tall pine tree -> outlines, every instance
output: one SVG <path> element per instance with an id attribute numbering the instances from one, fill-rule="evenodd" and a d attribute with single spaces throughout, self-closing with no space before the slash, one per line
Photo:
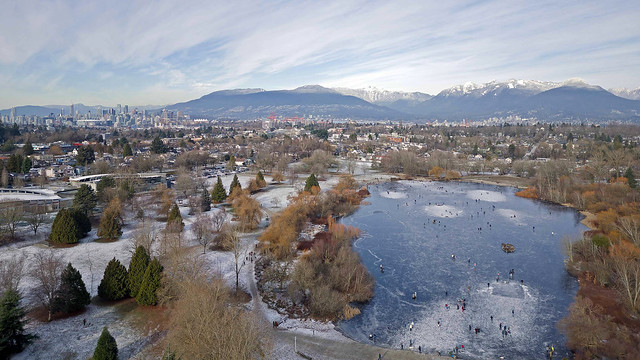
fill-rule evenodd
<path id="1" fill-rule="evenodd" d="M 78 189 L 74 197 L 73 203 L 73 207 L 80 210 L 85 214 L 89 214 L 92 210 L 97 204 L 97 197 L 95 193 L 92 188 L 85 184 L 82 184 Z"/>
<path id="2" fill-rule="evenodd" d="M 21 296 L 16 290 L 7 290 L 0 299 L 0 358 L 4 359 L 9 357 L 10 354 L 17 353 L 23 350 L 36 336 L 28 334 L 24 330 L 26 310 L 20 306 Z"/>
<path id="3" fill-rule="evenodd" d="M 200 199 L 200 209 L 202 212 L 206 212 L 210 210 L 211 210 L 211 197 L 209 193 L 205 187 L 202 192 Z"/>
<path id="4" fill-rule="evenodd" d="M 149 255 L 146 250 L 143 246 L 138 246 L 133 256 L 129 265 L 128 278 L 128 282 L 130 294 L 131 297 L 135 297 L 138 295 L 142 281 L 144 277 L 146 269 L 148 266 L 150 259 Z"/>
<path id="5" fill-rule="evenodd" d="M 230 185 L 229 190 L 229 194 L 231 194 L 236 187 L 239 187 L 239 189 L 242 189 L 242 187 L 238 179 L 237 174 L 234 174 L 234 177 Z"/>
<path id="6" fill-rule="evenodd" d="M 256 181 L 259 188 L 263 188 L 267 186 L 264 176 L 261 171 L 258 171 L 257 175 L 256 176 Z"/>
<path id="7" fill-rule="evenodd" d="M 52 306 L 53 308 L 53 312 L 61 312 L 68 313 L 81 310 L 91 302 L 90 295 L 86 289 L 85 284 L 79 271 L 73 267 L 69 262 L 67 266 L 63 271 L 61 275 L 61 284 L 54 297 Z"/>
<path id="8" fill-rule="evenodd" d="M 225 201 L 227 197 L 227 194 L 225 189 L 222 183 L 220 176 L 217 177 L 217 182 L 213 189 L 211 194 L 211 198 L 214 203 L 221 203 Z"/>
<path id="9" fill-rule="evenodd" d="M 98 288 L 98 295 L 105 300 L 119 300 L 127 297 L 129 293 L 128 284 L 128 274 L 126 268 L 117 260 L 114 257 L 108 264 L 104 272 L 103 278 Z"/>
<path id="10" fill-rule="evenodd" d="M 136 299 L 137 303 L 141 305 L 156 305 L 158 301 L 156 291 L 160 287 L 161 273 L 163 269 L 159 261 L 154 258 L 149 264 L 145 272 L 143 281 L 140 287 L 140 290 Z"/>
<path id="11" fill-rule="evenodd" d="M 183 220 L 177 204 L 174 203 L 172 207 L 169 212 L 167 220 L 167 227 L 170 227 L 170 224 L 175 223 L 173 222 L 178 223 L 182 226 L 180 228 L 181 230 L 184 226 Z"/>
<path id="12" fill-rule="evenodd" d="M 624 174 L 624 177 L 627 178 L 627 182 L 630 188 L 636 188 L 637 184 L 635 177 L 635 176 L 631 167 L 628 167 Z"/>
<path id="13" fill-rule="evenodd" d="M 118 360 L 118 350 L 116 341 L 113 337 L 108 331 L 107 327 L 104 327 L 93 354 L 92 360 Z"/>

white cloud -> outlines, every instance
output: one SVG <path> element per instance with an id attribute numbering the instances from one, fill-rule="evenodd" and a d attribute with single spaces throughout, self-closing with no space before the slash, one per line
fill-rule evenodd
<path id="1" fill-rule="evenodd" d="M 436 93 L 443 88 L 467 81 L 483 82 L 493 79 L 530 78 L 557 80 L 578 76 L 607 87 L 637 87 L 640 83 L 640 28 L 637 24 L 640 6 L 637 2 L 612 3 L 598 1 L 546 2 L 487 1 L 473 4 L 465 2 L 379 1 L 231 1 L 139 1 L 85 2 L 26 0 L 0 4 L 3 20 L 0 24 L 0 77 L 9 79 L 15 95 L 0 89 L 1 105 L 8 106 L 21 97 L 47 103 L 48 91 L 33 91 L 40 83 L 62 85 L 59 96 L 93 93 L 91 78 L 101 81 L 106 88 L 98 91 L 111 97 L 126 96 L 142 103 L 169 96 L 185 97 L 227 87 L 246 87 L 298 86 L 306 83 L 320 83 L 335 86 L 374 86 L 399 90 L 415 90 Z"/>

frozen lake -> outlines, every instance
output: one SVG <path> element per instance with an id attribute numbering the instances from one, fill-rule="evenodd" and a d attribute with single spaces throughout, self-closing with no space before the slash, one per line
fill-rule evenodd
<path id="1" fill-rule="evenodd" d="M 503 356 L 507 359 L 544 359 L 546 345 L 553 345 L 559 355 L 567 353 L 565 338 L 556 328 L 556 324 L 565 314 L 577 290 L 577 281 L 565 272 L 561 242 L 565 235 L 574 236 L 587 229 L 580 222 L 583 216 L 572 209 L 516 197 L 513 188 L 479 184 L 400 181 L 371 186 L 369 203 L 341 222 L 360 228 L 364 233 L 353 245 L 376 280 L 375 295 L 371 302 L 361 307 L 362 314 L 338 325 L 345 334 L 361 342 L 370 342 L 369 335 L 376 334 L 376 343 L 395 348 L 408 348 L 411 342 L 428 352 L 439 351 L 446 354 L 457 346 L 464 349 L 459 357 L 473 359 L 485 359 Z M 507 254 L 500 249 L 503 241 L 515 245 L 515 253 Z M 510 334 L 503 335 L 500 325 L 509 327 Z M 513 281 L 508 275 L 512 268 L 514 272 Z M 462 298 L 466 305 L 462 312 Z M 417 299 L 411 299 L 415 291 Z"/>

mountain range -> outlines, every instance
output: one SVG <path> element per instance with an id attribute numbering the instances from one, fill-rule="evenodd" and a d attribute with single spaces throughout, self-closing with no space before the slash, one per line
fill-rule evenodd
<path id="1" fill-rule="evenodd" d="M 361 89 L 339 88 L 328 88 L 317 85 L 309 85 L 290 90 L 238 89 L 217 91 L 190 101 L 154 108 L 158 112 L 164 109 L 183 112 L 193 118 L 242 119 L 262 118 L 272 115 L 289 117 L 296 116 L 383 120 L 388 119 L 393 120 L 402 119 L 420 122 L 435 120 L 446 120 L 457 123 L 464 119 L 479 120 L 495 117 L 502 118 L 516 116 L 544 121 L 585 121 L 604 122 L 614 120 L 640 123 L 640 90 L 616 89 L 607 90 L 579 79 L 571 79 L 564 82 L 550 82 L 511 79 L 503 82 L 493 81 L 481 84 L 467 83 L 448 88 L 435 95 L 418 92 L 389 91 L 370 87 Z M 18 114 L 32 114 L 44 116 L 60 112 L 61 106 L 17 107 Z M 84 107 L 73 105 L 83 114 L 83 109 L 96 111 L 97 107 Z M 0 112 L 5 115 L 8 109 Z"/>

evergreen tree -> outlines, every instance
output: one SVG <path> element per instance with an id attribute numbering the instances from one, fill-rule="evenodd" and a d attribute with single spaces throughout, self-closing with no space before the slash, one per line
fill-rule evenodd
<path id="1" fill-rule="evenodd" d="M 24 155 L 28 156 L 34 153 L 34 149 L 31 143 L 32 142 L 27 141 L 23 147 L 23 151 Z"/>
<path id="2" fill-rule="evenodd" d="M 115 197 L 109 204 L 109 205 L 105 210 L 101 219 L 97 233 L 98 236 L 102 238 L 107 238 L 114 239 L 119 237 L 122 233 L 122 207 L 119 198 Z"/>
<path id="3" fill-rule="evenodd" d="M 25 157 L 23 160 L 21 167 L 21 171 L 23 174 L 27 174 L 31 168 L 33 164 L 31 159 L 29 157 Z"/>
<path id="4" fill-rule="evenodd" d="M 93 354 L 92 360 L 118 360 L 118 349 L 116 341 L 113 337 L 108 331 L 107 327 L 104 327 Z"/>
<path id="5" fill-rule="evenodd" d="M 0 299 L 0 359 L 8 358 L 10 354 L 21 352 L 36 336 L 25 333 L 24 327 L 26 322 L 24 319 L 27 312 L 20 304 L 21 298 L 19 293 L 14 290 L 6 290 Z"/>
<path id="6" fill-rule="evenodd" d="M 216 203 L 221 203 L 225 201 L 227 197 L 227 194 L 225 189 L 222 183 L 220 176 L 217 177 L 217 182 L 212 191 L 211 196 L 213 202 Z"/>
<path id="7" fill-rule="evenodd" d="M 97 204 L 97 197 L 95 193 L 91 187 L 83 183 L 78 189 L 74 197 L 73 203 L 73 207 L 80 210 L 85 214 L 89 214 L 92 210 Z"/>
<path id="8" fill-rule="evenodd" d="M 169 212 L 167 220 L 167 225 L 173 222 L 179 222 L 183 228 L 184 224 L 182 220 L 183 220 L 179 210 L 179 208 L 175 202 Z"/>
<path id="9" fill-rule="evenodd" d="M 6 166 L 9 172 L 13 173 L 17 173 L 21 172 L 22 168 L 23 157 L 21 155 L 17 154 L 11 154 L 9 158 Z"/>
<path id="10" fill-rule="evenodd" d="M 635 177 L 635 176 L 631 167 L 628 167 L 624 174 L 624 177 L 628 179 L 627 180 L 629 187 L 634 188 L 636 188 L 637 184 Z"/>
<path id="11" fill-rule="evenodd" d="M 99 201 L 101 201 L 105 202 L 108 200 L 107 195 L 107 190 L 110 189 L 117 187 L 114 178 L 111 176 L 104 176 L 96 185 L 96 194 Z"/>
<path id="12" fill-rule="evenodd" d="M 239 189 L 242 189 L 242 187 L 238 179 L 237 174 L 234 174 L 234 177 L 230 185 L 229 192 L 230 195 L 233 191 L 235 187 L 239 187 Z"/>
<path id="13" fill-rule="evenodd" d="M 148 266 L 150 258 L 146 250 L 143 246 L 138 246 L 133 256 L 129 265 L 128 278 L 128 284 L 131 297 L 135 297 L 138 295 L 146 269 Z"/>
<path id="14" fill-rule="evenodd" d="M 51 232 L 49 236 L 49 241 L 58 244 L 70 244 L 77 243 L 80 237 L 79 235 L 80 231 L 78 226 L 70 210 L 66 209 L 61 209 L 57 214 L 53 222 Z"/>
<path id="15" fill-rule="evenodd" d="M 60 287 L 57 291 L 52 303 L 53 312 L 62 311 L 60 312 L 68 313 L 81 310 L 91 302 L 90 295 L 86 289 L 85 284 L 79 271 L 73 267 L 69 262 L 67 266 L 63 271 L 61 275 L 61 283 Z"/>
<path id="16" fill-rule="evenodd" d="M 88 147 L 82 146 L 77 149 L 77 152 L 76 161 L 79 165 L 84 166 L 88 165 L 94 162 L 95 160 L 95 154 L 94 150 L 90 147 Z"/>
<path id="17" fill-rule="evenodd" d="M 156 136 L 153 140 L 150 149 L 150 151 L 156 154 L 160 154 L 168 152 L 167 151 L 166 147 L 163 142 L 159 136 Z"/>
<path id="18" fill-rule="evenodd" d="M 105 300 L 119 300 L 127 297 L 129 293 L 128 284 L 128 274 L 126 268 L 117 260 L 114 257 L 108 264 L 104 272 L 103 278 L 98 288 L 98 295 Z"/>
<path id="19" fill-rule="evenodd" d="M 133 156 L 133 153 L 131 147 L 129 143 L 125 143 L 124 147 L 123 148 L 123 157 L 132 156 Z"/>
<path id="20" fill-rule="evenodd" d="M 77 209 L 70 209 L 70 214 L 74 219 L 76 223 L 78 231 L 78 239 L 82 238 L 88 234 L 91 230 L 91 222 L 89 218 L 86 214 L 81 211 Z"/>
<path id="21" fill-rule="evenodd" d="M 319 187 L 319 184 L 314 174 L 313 173 L 306 179 L 304 191 L 311 192 L 311 189 L 315 186 Z"/>
<path id="22" fill-rule="evenodd" d="M 258 171 L 257 175 L 256 176 L 256 181 L 259 188 L 263 188 L 267 186 L 264 176 L 261 171 Z"/>
<path id="23" fill-rule="evenodd" d="M 200 200 L 201 204 L 200 205 L 201 211 L 206 212 L 210 210 L 211 210 L 211 197 L 209 193 L 205 187 L 202 192 Z"/>
<path id="24" fill-rule="evenodd" d="M 160 287 L 161 273 L 163 269 L 159 261 L 154 258 L 149 264 L 146 269 L 142 283 L 140 287 L 140 290 L 136 299 L 137 303 L 141 305 L 157 305 L 157 297 L 156 290 Z"/>

